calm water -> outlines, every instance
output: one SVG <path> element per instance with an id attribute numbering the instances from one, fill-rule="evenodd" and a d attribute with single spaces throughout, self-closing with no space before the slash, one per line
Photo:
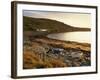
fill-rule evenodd
<path id="1" fill-rule="evenodd" d="M 49 34 L 48 37 L 51 38 L 60 40 L 71 41 L 82 42 L 87 43 L 91 43 L 91 32 L 89 31 L 85 31 L 87 32 L 69 32 L 61 33 L 53 34 Z"/>

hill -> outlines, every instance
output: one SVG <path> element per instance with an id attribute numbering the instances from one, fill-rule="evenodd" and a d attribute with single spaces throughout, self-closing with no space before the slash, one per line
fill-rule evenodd
<path id="1" fill-rule="evenodd" d="M 37 31 L 37 29 L 44 29 L 48 31 L 49 33 L 53 33 L 57 32 L 55 33 L 61 32 L 65 32 L 78 31 L 90 31 L 90 28 L 80 28 L 71 26 L 67 24 L 65 24 L 62 22 L 55 20 L 48 19 L 42 18 L 36 18 L 28 17 L 24 16 L 23 19 L 24 32 L 25 31 Z"/>

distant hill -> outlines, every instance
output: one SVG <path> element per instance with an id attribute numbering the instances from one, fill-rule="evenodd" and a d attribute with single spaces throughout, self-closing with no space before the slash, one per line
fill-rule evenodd
<path id="1" fill-rule="evenodd" d="M 80 28 L 71 26 L 67 24 L 65 24 L 62 22 L 54 20 L 42 18 L 36 18 L 28 17 L 24 16 L 23 19 L 23 24 L 24 28 L 23 26 L 25 32 L 26 31 L 37 31 L 37 29 L 45 29 L 50 33 L 54 33 L 65 32 L 78 31 L 90 31 L 90 28 Z"/>

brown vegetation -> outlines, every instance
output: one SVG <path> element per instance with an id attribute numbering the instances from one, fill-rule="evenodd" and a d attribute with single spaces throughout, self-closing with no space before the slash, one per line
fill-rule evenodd
<path id="1" fill-rule="evenodd" d="M 48 59 L 45 61 L 44 61 L 38 57 L 40 56 L 35 54 L 37 53 L 35 53 L 30 51 L 25 51 L 23 57 L 24 55 L 23 60 L 23 68 L 26 69 L 40 68 L 50 68 L 59 67 L 63 67 L 68 66 L 66 64 L 59 60 L 49 59 Z"/>
<path id="2" fill-rule="evenodd" d="M 75 49 L 79 49 L 85 51 L 91 51 L 91 49 L 90 44 L 86 43 L 81 43 L 69 41 L 64 41 L 53 39 L 52 39 L 45 37 L 41 37 L 43 38 L 39 38 L 35 39 L 36 41 L 50 45 L 60 47 L 67 49 L 70 48 Z"/>
<path id="3" fill-rule="evenodd" d="M 23 69 L 30 69 L 49 68 L 64 67 L 79 66 L 80 66 L 81 62 L 82 64 L 83 65 L 90 65 L 90 60 L 84 59 L 86 58 L 90 58 L 90 48 L 91 50 L 90 44 L 84 43 L 80 43 L 67 41 L 63 41 L 59 40 L 51 39 L 43 37 L 41 38 L 34 38 L 33 41 L 29 41 L 27 45 L 26 43 L 24 46 L 23 61 Z M 59 47 L 64 49 L 70 53 L 70 49 L 72 51 L 81 51 L 83 52 L 82 59 L 81 57 L 78 59 L 71 58 L 67 56 L 66 59 L 67 60 L 63 60 L 65 59 L 63 55 L 63 57 L 59 56 L 58 58 L 54 58 L 57 57 L 52 53 L 46 54 L 46 50 L 49 51 L 46 49 L 50 48 L 50 46 L 57 48 Z M 68 54 L 71 55 L 73 54 Z M 77 54 L 79 54 L 78 52 Z M 65 62 L 63 61 L 67 61 Z M 85 57 L 86 56 L 88 57 Z"/>

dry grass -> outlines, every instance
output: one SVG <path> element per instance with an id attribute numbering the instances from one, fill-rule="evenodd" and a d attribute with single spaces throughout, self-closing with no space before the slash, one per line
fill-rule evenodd
<path id="1" fill-rule="evenodd" d="M 59 60 L 55 60 L 51 58 L 51 59 L 48 60 L 48 58 L 46 61 L 42 61 L 39 57 L 39 55 L 37 55 L 37 53 L 30 51 L 24 51 L 23 57 L 24 55 L 23 60 L 23 68 L 26 69 L 40 68 L 48 68 L 61 67 L 65 67 L 66 65 L 66 64 Z"/>
<path id="2" fill-rule="evenodd" d="M 81 43 L 70 41 L 64 41 L 60 40 L 52 39 L 45 37 L 41 38 L 37 38 L 36 41 L 50 45 L 54 46 L 58 46 L 66 49 L 70 48 L 75 49 L 79 49 L 85 51 L 91 51 L 91 45 L 87 43 Z"/>
<path id="3" fill-rule="evenodd" d="M 44 61 L 43 58 L 46 56 L 42 56 L 41 58 L 41 54 L 42 55 L 46 52 L 44 52 L 46 47 L 44 47 L 44 43 L 45 44 L 55 47 L 61 47 L 65 49 L 79 49 L 85 51 L 89 51 L 90 53 L 91 46 L 90 48 L 90 44 L 82 43 L 68 42 L 61 41 L 52 39 L 44 38 L 36 38 L 38 39 L 34 39 L 33 43 L 32 41 L 32 47 L 31 45 L 32 49 L 33 50 L 27 50 L 27 48 L 24 49 L 23 58 L 23 68 L 26 69 L 31 69 L 36 68 L 34 69 L 39 68 L 48 68 L 63 67 L 67 67 L 68 66 L 67 63 L 64 63 L 63 60 L 59 59 L 54 59 L 52 55 L 52 57 L 46 57 Z"/>

